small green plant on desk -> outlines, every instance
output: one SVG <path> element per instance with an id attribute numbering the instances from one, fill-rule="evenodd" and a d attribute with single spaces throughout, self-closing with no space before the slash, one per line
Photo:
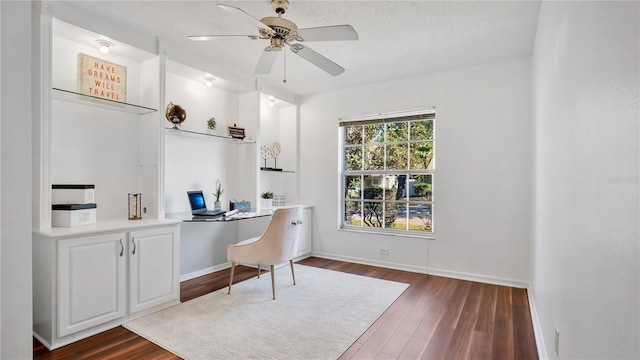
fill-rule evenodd
<path id="1" fill-rule="evenodd" d="M 266 199 L 273 199 L 274 194 L 273 193 L 273 192 L 268 191 L 266 192 L 265 192 L 261 194 L 261 198 Z"/>

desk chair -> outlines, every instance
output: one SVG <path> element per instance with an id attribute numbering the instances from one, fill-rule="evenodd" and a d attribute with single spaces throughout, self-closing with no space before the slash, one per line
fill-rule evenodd
<path id="1" fill-rule="evenodd" d="M 258 264 L 258 277 L 259 277 L 261 264 L 270 265 L 273 298 L 275 301 L 274 265 L 289 261 L 293 279 L 293 283 L 295 286 L 295 276 L 293 264 L 293 258 L 296 254 L 298 238 L 302 221 L 302 206 L 294 206 L 275 209 L 269 224 L 263 234 L 259 237 L 249 239 L 228 246 L 227 258 L 231 263 L 231 270 L 228 294 L 230 294 L 231 287 L 233 280 L 234 270 L 237 263 Z"/>

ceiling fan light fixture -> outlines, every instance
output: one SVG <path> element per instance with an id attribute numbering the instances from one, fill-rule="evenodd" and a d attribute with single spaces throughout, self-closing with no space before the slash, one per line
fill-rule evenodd
<path id="1" fill-rule="evenodd" d="M 271 46 L 271 51 L 281 51 L 284 47 L 284 43 L 285 45 L 284 39 L 276 38 L 272 38 L 271 40 L 270 38 Z"/>
<path id="2" fill-rule="evenodd" d="M 95 41 L 98 45 L 99 46 L 99 50 L 103 53 L 106 54 L 109 52 L 109 48 L 114 45 L 113 43 L 107 40 L 103 39 L 99 39 Z"/>

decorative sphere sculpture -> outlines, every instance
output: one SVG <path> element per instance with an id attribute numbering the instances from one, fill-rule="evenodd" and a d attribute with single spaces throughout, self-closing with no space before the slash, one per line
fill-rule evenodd
<path id="1" fill-rule="evenodd" d="M 174 129 L 181 125 L 180 124 L 186 120 L 186 112 L 181 106 L 173 104 L 171 101 L 167 106 L 165 116 L 168 121 L 174 125 Z"/>

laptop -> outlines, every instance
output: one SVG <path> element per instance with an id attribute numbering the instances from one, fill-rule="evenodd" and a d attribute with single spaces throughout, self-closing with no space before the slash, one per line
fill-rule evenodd
<path id="1" fill-rule="evenodd" d="M 188 196 L 193 216 L 220 216 L 226 212 L 223 210 L 207 210 L 204 196 L 202 190 L 196 191 L 187 191 Z"/>

